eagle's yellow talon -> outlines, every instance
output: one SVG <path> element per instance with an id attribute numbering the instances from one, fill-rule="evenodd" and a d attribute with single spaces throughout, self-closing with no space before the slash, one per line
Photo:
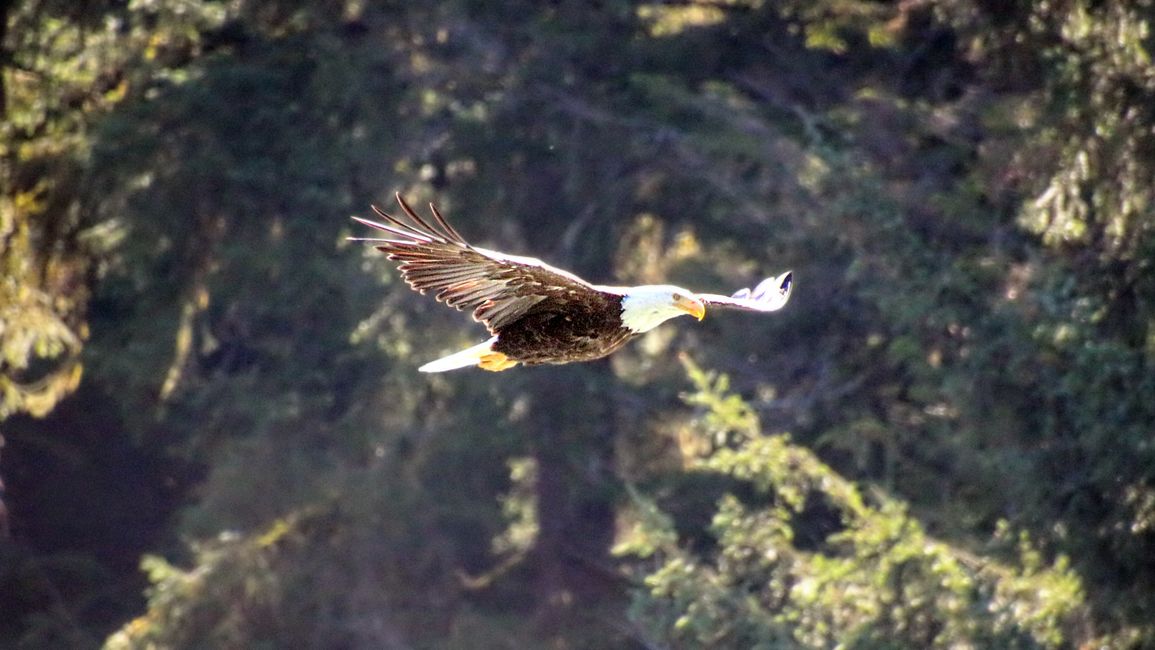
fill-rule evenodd
<path id="1" fill-rule="evenodd" d="M 478 367 L 490 371 L 496 372 L 505 370 L 517 366 L 518 362 L 507 357 L 504 353 L 498 352 L 491 352 L 481 356 L 478 363 Z"/>

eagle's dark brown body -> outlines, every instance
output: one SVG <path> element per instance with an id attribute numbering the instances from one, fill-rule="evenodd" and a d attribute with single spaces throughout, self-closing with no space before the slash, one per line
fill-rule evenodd
<path id="1" fill-rule="evenodd" d="M 498 339 L 493 345 L 493 350 L 525 365 L 570 363 L 598 359 L 615 351 L 636 335 L 623 326 L 620 315 L 622 295 L 590 293 L 577 300 L 561 300 L 548 298 L 538 303 L 517 320 L 495 330 Z"/>

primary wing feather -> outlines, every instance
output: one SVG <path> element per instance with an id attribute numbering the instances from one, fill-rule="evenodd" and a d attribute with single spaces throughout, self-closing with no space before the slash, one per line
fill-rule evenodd
<path id="1" fill-rule="evenodd" d="M 460 310 L 473 309 L 473 319 L 483 323 L 492 332 L 517 319 L 538 303 L 552 296 L 575 296 L 580 293 L 598 291 L 593 286 L 575 275 L 548 265 L 534 258 L 515 256 L 470 246 L 431 203 L 433 222 L 423 219 L 397 193 L 396 198 L 407 220 L 389 215 L 374 206 L 373 211 L 387 223 L 381 223 L 354 217 L 359 222 L 389 234 L 387 238 L 369 239 L 392 260 L 400 262 L 399 269 L 406 282 L 419 293 L 434 292 L 436 299 Z"/>
<path id="2" fill-rule="evenodd" d="M 780 275 L 764 279 L 752 290 L 748 288 L 741 289 L 730 296 L 726 296 L 714 294 L 695 294 L 699 299 L 709 306 L 761 312 L 770 312 L 780 310 L 788 301 L 793 287 L 792 272 L 788 271 Z"/>

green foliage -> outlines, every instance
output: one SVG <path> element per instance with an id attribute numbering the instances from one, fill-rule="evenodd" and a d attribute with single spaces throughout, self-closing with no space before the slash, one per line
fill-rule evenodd
<path id="1" fill-rule="evenodd" d="M 148 615 L 134 620 L 107 640 L 105 647 L 114 650 L 155 647 L 280 647 L 325 638 L 327 644 L 344 645 L 356 642 L 356 630 L 327 627 L 323 621 L 332 617 L 332 611 L 351 606 L 358 596 L 353 589 L 345 592 L 344 602 L 338 602 L 332 581 L 342 566 L 319 566 L 309 548 L 314 541 L 339 545 L 342 527 L 334 517 L 315 514 L 275 521 L 268 529 L 250 536 L 223 533 L 218 539 L 194 545 L 195 569 L 184 571 L 159 557 L 146 556 L 141 563 L 150 580 Z M 310 590 L 323 592 L 326 599 L 306 600 L 296 595 Z M 390 646 L 389 627 L 378 625 L 379 642 Z M 375 603 L 382 611 L 386 604 Z"/>
<path id="2" fill-rule="evenodd" d="M 469 647 L 468 643 L 452 642 L 456 635 L 485 629 L 488 619 L 473 612 L 463 567 L 471 566 L 473 555 L 485 555 L 497 529 L 485 530 L 484 522 L 498 519 L 493 512 L 465 513 L 451 499 L 462 500 L 460 493 L 437 502 L 435 476 L 412 476 L 413 466 L 401 472 L 395 458 L 375 456 L 361 468 L 346 467 L 326 473 L 328 496 L 302 505 L 300 493 L 281 499 L 274 496 L 246 505 L 211 503 L 204 506 L 232 514 L 248 526 L 200 536 L 180 563 L 157 556 L 146 556 L 141 564 L 149 579 L 147 611 L 107 639 L 106 648 L 185 647 Z M 485 632 L 493 638 L 492 647 L 517 647 L 518 629 L 509 625 Z M 251 455 L 238 459 L 250 472 L 275 473 Z M 280 509 L 288 515 L 253 525 L 257 515 Z M 446 464 L 431 458 L 429 472 L 445 469 Z M 192 529 L 207 528 L 203 513 Z M 210 484 L 209 490 L 219 494 L 223 488 Z M 309 464 L 300 462 L 294 469 L 307 469 Z"/>
<path id="3" fill-rule="evenodd" d="M 1025 532 L 1016 537 L 1004 523 L 989 544 L 992 555 L 979 556 L 932 538 L 902 504 L 879 494 L 863 495 L 860 490 L 785 435 L 765 435 L 736 404 L 742 401 L 727 390 L 725 376 L 712 377 L 686 362 L 696 389 L 686 400 L 707 409 L 698 419 L 698 433 L 712 443 L 712 450 L 696 460 L 690 471 L 717 473 L 754 486 L 753 499 L 744 501 L 729 493 L 719 500 L 709 529 L 714 542 L 708 552 L 693 552 L 675 541 L 670 521 L 654 514 L 654 506 L 641 496 L 636 499 L 651 512 L 638 545 L 659 548 L 652 568 L 644 577 L 645 588 L 636 590 L 631 615 L 653 641 L 674 647 L 750 648 L 797 647 L 1062 647 L 1068 632 L 1085 609 L 1083 586 L 1064 556 L 1046 562 Z M 1000 545 L 1018 553 L 998 553 Z"/>
<path id="4" fill-rule="evenodd" d="M 1147 127 L 1155 116 L 1151 107 L 1155 92 L 1151 35 L 1154 7 L 1150 1 L 1097 3 L 1071 2 L 1055 12 L 1025 7 L 1015 17 L 1026 24 L 1011 33 L 997 31 L 985 37 L 992 47 L 1020 47 L 1043 43 L 1039 56 L 1048 67 L 1041 79 L 1043 112 L 1027 117 L 1041 133 L 1022 154 L 1026 157 L 1045 156 L 1046 164 L 1024 163 L 1036 168 L 1031 181 L 1034 199 L 1024 202 L 1020 218 L 1025 227 L 1041 235 L 1045 243 L 1052 246 L 1093 244 L 1104 257 L 1135 261 L 1151 240 L 1145 224 L 1154 198 L 1148 180 L 1155 166 L 1152 146 L 1155 142 Z M 998 41 L 1015 33 L 1023 37 L 1018 46 Z M 1044 127 L 1038 123 L 1053 116 Z"/>

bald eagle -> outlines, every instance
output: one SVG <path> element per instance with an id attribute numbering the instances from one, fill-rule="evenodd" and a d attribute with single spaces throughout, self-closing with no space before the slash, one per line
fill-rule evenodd
<path id="1" fill-rule="evenodd" d="M 518 365 L 559 364 L 593 360 L 609 355 L 637 335 L 649 331 L 668 319 L 687 314 L 702 320 L 708 306 L 762 312 L 776 311 L 786 304 L 792 289 L 791 271 L 764 280 L 753 289 L 743 289 L 730 296 L 695 293 L 673 285 L 647 285 L 627 287 L 597 285 L 534 258 L 510 255 L 470 245 L 431 203 L 432 222 L 419 216 L 399 194 L 395 195 L 407 221 L 371 207 L 386 223 L 353 217 L 358 222 L 386 233 L 386 238 L 352 238 L 373 243 L 396 263 L 405 281 L 417 292 L 435 291 L 436 299 L 459 310 L 471 309 L 474 320 L 484 324 L 492 336 L 484 342 L 421 366 L 421 372 L 440 372 L 471 366 L 498 372 Z"/>

